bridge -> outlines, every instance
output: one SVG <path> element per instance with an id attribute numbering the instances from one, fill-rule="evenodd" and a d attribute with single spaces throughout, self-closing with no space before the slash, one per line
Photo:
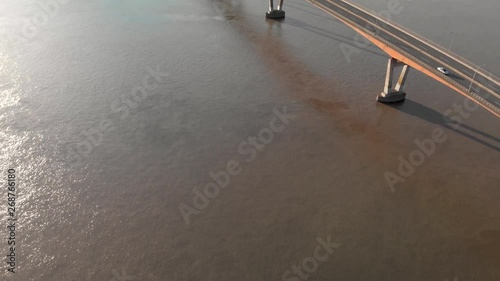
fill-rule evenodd
<path id="1" fill-rule="evenodd" d="M 440 82 L 481 106 L 496 116 L 500 118 L 500 79 L 487 71 L 431 41 L 394 22 L 387 18 L 347 0 L 307 0 L 312 4 L 335 17 L 342 22 L 353 29 L 389 55 L 385 82 L 383 90 L 377 97 L 377 101 L 386 103 L 403 101 L 406 96 L 404 87 L 410 68 L 413 68 Z M 270 4 L 266 17 L 276 19 L 284 18 L 283 0 L 279 0 L 278 7 L 274 9 L 273 0 L 269 0 Z M 394 69 L 399 66 L 403 67 L 396 83 L 393 83 Z M 448 70 L 446 74 L 438 70 L 437 67 L 442 67 Z"/>

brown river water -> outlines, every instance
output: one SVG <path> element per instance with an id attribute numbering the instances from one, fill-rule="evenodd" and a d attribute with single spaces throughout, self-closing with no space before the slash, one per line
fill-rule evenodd
<path id="1" fill-rule="evenodd" d="M 2 180 L 0 247 L 2 258 L 0 280 L 30 281 L 111 280 L 313 280 L 500 281 L 500 121 L 484 109 L 472 107 L 460 95 L 416 71 L 411 71 L 406 85 L 407 101 L 398 105 L 377 104 L 374 97 L 382 91 L 388 57 L 372 45 L 362 46 L 352 30 L 304 0 L 285 0 L 286 20 L 279 22 L 264 19 L 268 2 L 251 0 L 115 0 L 63 1 L 5 0 L 0 2 L 0 165 Z M 400 0 L 402 10 L 391 18 L 498 75 L 500 71 L 500 3 L 495 0 Z M 7 170 L 16 170 L 15 229 L 9 226 Z M 388 8 L 388 1 L 357 0 L 358 3 L 378 12 Z M 9 253 L 15 252 L 15 273 L 9 271 Z M 346 45 L 356 51 L 348 57 L 342 50 Z M 15 234 L 15 251 L 8 243 Z"/>

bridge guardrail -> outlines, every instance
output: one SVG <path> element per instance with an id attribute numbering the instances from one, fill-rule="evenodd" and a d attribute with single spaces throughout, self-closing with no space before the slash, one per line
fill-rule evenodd
<path id="1" fill-rule="evenodd" d="M 476 71 L 477 73 L 481 74 L 495 83 L 500 86 L 500 78 L 493 74 L 494 73 L 489 72 L 464 58 L 448 50 L 436 43 L 427 39 L 423 36 L 397 23 L 390 19 L 386 18 L 382 18 L 378 16 L 375 12 L 361 6 L 360 5 L 347 0 L 340 0 L 372 16 L 378 20 L 385 22 L 392 25 L 414 37 L 432 47 L 439 50 L 440 52 L 453 58 L 465 64 Z"/>

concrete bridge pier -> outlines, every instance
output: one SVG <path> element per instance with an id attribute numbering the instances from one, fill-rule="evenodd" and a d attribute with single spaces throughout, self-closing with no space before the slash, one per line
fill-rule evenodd
<path id="1" fill-rule="evenodd" d="M 277 9 L 274 9 L 274 7 L 273 0 L 269 0 L 269 10 L 266 14 L 266 18 L 275 19 L 283 19 L 285 16 L 285 11 L 282 10 L 284 0 L 278 0 L 279 2 Z"/>
<path id="2" fill-rule="evenodd" d="M 387 69 L 386 78 L 383 92 L 377 96 L 376 100 L 383 103 L 388 103 L 399 102 L 404 100 L 406 96 L 406 93 L 402 91 L 410 68 L 411 67 L 393 58 L 390 58 L 388 62 Z M 393 89 L 393 80 L 394 68 L 399 66 L 403 66 L 402 70 L 396 85 Z"/>

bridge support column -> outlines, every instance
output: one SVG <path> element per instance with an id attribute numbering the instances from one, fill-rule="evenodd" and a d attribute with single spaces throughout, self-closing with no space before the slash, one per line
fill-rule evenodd
<path id="1" fill-rule="evenodd" d="M 380 102 L 385 103 L 399 102 L 405 100 L 406 94 L 403 90 L 404 85 L 409 71 L 411 67 L 391 57 L 388 62 L 385 82 L 384 89 L 382 93 L 378 95 L 376 100 Z M 403 66 L 402 70 L 396 85 L 394 88 L 392 87 L 393 83 L 393 78 L 394 68 L 399 66 Z"/>
<path id="2" fill-rule="evenodd" d="M 278 0 L 279 2 L 277 9 L 274 9 L 273 0 L 269 0 L 269 10 L 266 14 L 266 18 L 277 19 L 281 19 L 285 17 L 285 11 L 282 10 L 284 0 Z"/>

